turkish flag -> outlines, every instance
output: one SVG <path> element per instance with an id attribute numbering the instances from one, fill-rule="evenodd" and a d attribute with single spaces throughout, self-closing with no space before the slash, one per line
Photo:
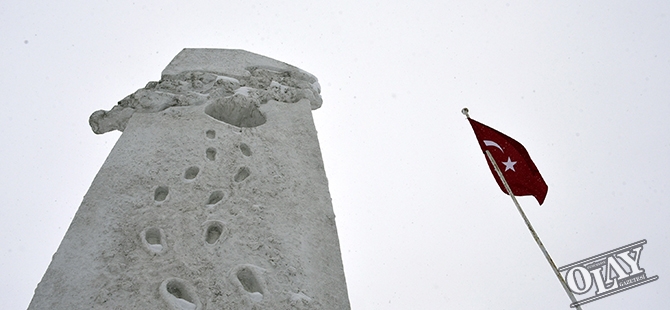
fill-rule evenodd
<path id="1" fill-rule="evenodd" d="M 548 188 L 539 171 L 531 159 L 527 151 L 520 143 L 508 136 L 498 131 L 472 119 L 468 118 L 491 171 L 496 181 L 503 192 L 507 194 L 505 187 L 498 174 L 486 155 L 486 150 L 489 151 L 499 167 L 513 194 L 517 196 L 531 195 L 535 197 L 541 206 L 544 201 Z"/>

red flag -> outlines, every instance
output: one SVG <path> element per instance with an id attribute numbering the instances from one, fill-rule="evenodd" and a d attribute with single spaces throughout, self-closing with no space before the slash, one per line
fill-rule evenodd
<path id="1" fill-rule="evenodd" d="M 496 130 L 478 122 L 470 118 L 468 118 L 483 152 L 489 151 L 498 165 L 511 190 L 514 195 L 519 196 L 531 195 L 535 197 L 540 205 L 544 202 L 548 189 L 547 185 L 540 174 L 525 148 L 518 142 L 510 137 Z M 489 167 L 493 174 L 496 181 L 503 192 L 508 193 L 494 168 L 485 154 Z"/>

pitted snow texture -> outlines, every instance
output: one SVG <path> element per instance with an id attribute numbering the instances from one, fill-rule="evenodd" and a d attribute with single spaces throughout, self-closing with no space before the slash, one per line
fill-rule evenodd
<path id="1" fill-rule="evenodd" d="M 94 180 L 38 288 L 28 309 L 162 309 L 191 310 L 218 309 L 350 309 L 331 201 L 311 110 L 321 105 L 317 79 L 296 68 L 259 55 L 237 50 L 183 50 L 163 73 L 161 81 L 152 83 L 126 98 L 110 111 L 95 111 L 90 120 L 94 132 L 101 133 L 114 129 L 125 130 Z M 231 56 L 220 63 L 210 63 L 223 55 Z"/>
<path id="2" fill-rule="evenodd" d="M 240 128 L 215 120 L 204 113 L 204 106 L 177 107 L 156 113 L 142 113 L 134 116 L 93 183 L 35 295 L 31 309 L 177 309 L 193 305 L 199 309 L 349 309 L 336 229 L 320 152 L 308 100 L 285 104 L 272 100 L 261 107 L 269 122 L 255 128 Z M 180 279 L 185 287 L 192 287 L 191 299 L 163 298 L 159 292 L 159 284 L 171 278 Z M 216 157 L 206 157 L 206 149 L 216 149 Z"/>

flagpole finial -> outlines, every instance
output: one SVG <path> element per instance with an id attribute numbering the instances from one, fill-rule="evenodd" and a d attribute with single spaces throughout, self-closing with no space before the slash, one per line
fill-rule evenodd
<path id="1" fill-rule="evenodd" d="M 466 107 L 465 107 L 461 110 L 462 114 L 463 114 L 468 118 L 470 118 L 469 113 L 469 109 Z"/>

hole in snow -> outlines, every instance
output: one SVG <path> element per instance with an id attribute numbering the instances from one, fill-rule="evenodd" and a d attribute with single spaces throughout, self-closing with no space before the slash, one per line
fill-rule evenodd
<path id="1" fill-rule="evenodd" d="M 251 156 L 252 154 L 252 153 L 248 145 L 244 143 L 241 143 L 239 146 L 240 151 L 246 156 Z"/>
<path id="2" fill-rule="evenodd" d="M 216 157 L 217 150 L 214 148 L 211 147 L 206 150 L 206 156 L 209 160 L 214 161 Z"/>
<path id="3" fill-rule="evenodd" d="M 155 253 L 161 253 L 166 246 L 162 230 L 154 227 L 150 227 L 142 231 L 140 236 L 145 246 L 150 252 Z"/>
<path id="4" fill-rule="evenodd" d="M 208 227 L 206 231 L 206 234 L 205 239 L 207 243 L 212 244 L 216 243 L 220 237 L 223 231 L 223 228 L 221 223 L 217 222 L 212 222 Z"/>
<path id="5" fill-rule="evenodd" d="M 155 191 L 154 198 L 156 202 L 161 202 L 165 200 L 169 192 L 169 191 L 168 187 L 164 186 L 159 186 Z"/>
<path id="6" fill-rule="evenodd" d="M 183 286 L 179 283 L 175 281 L 172 281 L 167 284 L 166 288 L 168 292 L 177 298 L 184 299 L 186 300 L 184 296 L 183 290 Z"/>
<path id="7" fill-rule="evenodd" d="M 198 297 L 193 293 L 193 288 L 182 280 L 175 278 L 164 280 L 159 289 L 162 297 L 170 306 L 174 310 L 197 310 L 201 307 Z"/>
<path id="8" fill-rule="evenodd" d="M 237 127 L 255 127 L 263 124 L 266 122 L 266 118 L 258 108 L 253 100 L 243 94 L 235 94 L 233 96 L 222 98 L 213 103 L 208 105 L 205 109 L 205 113 L 211 117 L 218 120 Z"/>
<path id="9" fill-rule="evenodd" d="M 243 267 L 237 271 L 236 275 L 238 279 L 242 285 L 245 290 L 250 293 L 261 293 L 262 295 L 262 290 L 260 285 L 256 277 L 251 269 L 247 267 Z"/>
<path id="10" fill-rule="evenodd" d="M 198 175 L 199 171 L 199 167 L 195 166 L 191 166 L 193 167 L 190 167 L 185 171 L 184 178 L 188 180 L 192 180 L 193 179 Z"/>
<path id="11" fill-rule="evenodd" d="M 213 205 L 221 201 L 224 197 L 224 195 L 222 191 L 216 191 L 212 193 L 211 194 L 208 200 L 207 205 Z"/>
<path id="12" fill-rule="evenodd" d="M 146 231 L 145 235 L 145 239 L 149 245 L 160 245 L 161 243 L 161 234 L 159 229 L 155 228 L 150 228 Z"/>
<path id="13" fill-rule="evenodd" d="M 207 130 L 206 133 L 206 137 L 210 139 L 214 139 L 216 136 L 216 132 L 213 130 Z"/>
<path id="14" fill-rule="evenodd" d="M 241 167 L 238 171 L 234 178 L 235 182 L 240 182 L 246 179 L 250 174 L 250 170 L 246 167 Z"/>

